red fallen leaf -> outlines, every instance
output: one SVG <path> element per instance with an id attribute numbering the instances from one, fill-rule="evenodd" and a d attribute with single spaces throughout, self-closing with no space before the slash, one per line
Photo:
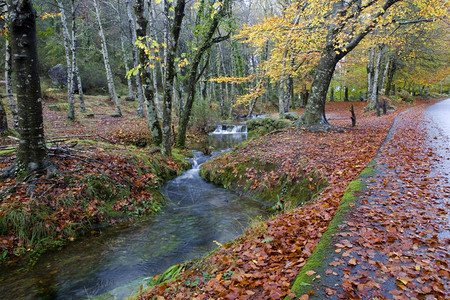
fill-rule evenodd
<path id="1" fill-rule="evenodd" d="M 308 276 L 311 276 L 317 273 L 313 270 L 309 270 L 304 273 Z"/>
<path id="2" fill-rule="evenodd" d="M 353 286 L 351 282 L 349 281 L 344 281 L 342 284 L 342 289 L 345 291 L 351 291 L 353 290 Z"/>
<path id="3" fill-rule="evenodd" d="M 427 294 L 431 293 L 432 289 L 427 286 L 423 286 L 422 289 L 423 294 Z"/>
<path id="4" fill-rule="evenodd" d="M 225 296 L 226 299 L 233 300 L 238 298 L 239 296 L 240 295 L 235 292 L 232 292 L 230 293 Z"/>
<path id="5" fill-rule="evenodd" d="M 330 288 L 326 288 L 325 291 L 327 295 L 334 295 L 336 292 L 337 291 Z"/>
<path id="6" fill-rule="evenodd" d="M 279 299 L 283 296 L 283 292 L 282 291 L 278 289 L 275 289 L 270 291 L 270 298 L 273 299 Z"/>
<path id="7" fill-rule="evenodd" d="M 349 260 L 348 265 L 355 266 L 357 265 L 357 259 L 353 257 L 353 258 Z"/>
<path id="8" fill-rule="evenodd" d="M 301 300 L 309 300 L 309 295 L 303 295 L 298 299 Z"/>
<path id="9" fill-rule="evenodd" d="M 333 270 L 331 269 L 327 269 L 325 273 L 327 274 L 325 275 L 329 275 L 333 273 Z"/>

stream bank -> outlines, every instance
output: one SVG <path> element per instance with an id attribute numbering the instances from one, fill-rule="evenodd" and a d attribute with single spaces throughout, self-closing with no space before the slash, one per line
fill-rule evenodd
<path id="1" fill-rule="evenodd" d="M 222 243 L 234 239 L 243 232 L 251 220 L 267 214 L 265 205 L 251 198 L 245 197 L 205 182 L 198 175 L 199 166 L 209 158 L 196 150 L 192 159 L 192 168 L 176 178 L 167 182 L 161 190 L 167 204 L 153 218 L 140 222 L 98 229 L 88 236 L 81 238 L 66 246 L 61 251 L 44 253 L 37 263 L 25 272 L 14 268 L 7 268 L 2 274 L 3 278 L 0 289 L 0 295 L 7 299 L 83 299 L 97 296 L 104 299 L 121 299 L 138 290 L 143 278 L 160 274 L 170 266 L 190 260 L 197 259 L 217 247 L 215 242 Z M 209 143 L 214 145 L 213 156 L 246 138 L 246 132 L 237 134 L 219 135 Z"/>

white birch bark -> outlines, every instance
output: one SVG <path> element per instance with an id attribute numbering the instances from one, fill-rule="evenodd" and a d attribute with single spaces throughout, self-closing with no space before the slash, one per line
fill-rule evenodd
<path id="1" fill-rule="evenodd" d="M 128 56 L 126 52 L 124 40 L 124 36 L 123 29 L 121 25 L 121 20 L 119 11 L 119 7 L 120 1 L 118 0 L 117 4 L 117 8 L 115 8 L 117 15 L 117 21 L 120 27 L 120 33 L 119 37 L 122 54 L 122 57 L 125 69 L 126 74 L 128 74 L 129 70 L 128 60 Z M 127 76 L 128 97 L 130 99 L 134 99 L 133 89 L 131 76 Z"/>
<path id="2" fill-rule="evenodd" d="M 156 66 L 152 69 L 153 73 L 153 84 L 155 95 L 155 102 L 157 109 L 159 119 L 160 118 L 162 118 L 162 111 L 160 103 L 158 89 L 157 71 Z M 150 6 L 149 13 L 149 21 L 150 25 L 149 27 L 150 37 L 151 39 L 156 41 L 155 27 L 155 23 L 154 19 L 155 17 L 154 10 L 153 6 Z"/>
<path id="3" fill-rule="evenodd" d="M 385 95 L 385 83 L 386 79 L 389 69 L 391 61 L 391 59 L 392 58 L 388 57 L 383 74 L 380 87 L 382 91 L 382 95 Z"/>
<path id="4" fill-rule="evenodd" d="M 106 72 L 108 87 L 109 92 L 111 100 L 115 102 L 117 110 L 117 115 L 122 116 L 120 105 L 116 92 L 112 73 L 109 61 L 109 56 L 107 48 L 106 40 L 104 34 L 102 23 L 100 17 L 100 12 L 97 0 L 93 0 L 93 2 L 96 14 L 96 18 L 98 23 L 99 29 L 99 33 L 101 41 L 101 45 L 105 68 Z"/>
<path id="5" fill-rule="evenodd" d="M 381 66 L 381 62 L 383 51 L 383 46 L 380 46 L 378 50 L 379 50 L 376 61 L 374 72 L 373 82 L 372 89 L 372 93 L 370 97 L 370 106 L 373 108 L 377 108 L 378 111 L 378 85 L 379 77 Z"/>
<path id="6" fill-rule="evenodd" d="M 136 23 L 133 14 L 130 0 L 126 0 L 127 13 L 129 25 L 131 31 L 132 43 L 133 61 L 135 69 L 139 64 L 137 51 L 137 47 L 135 43 L 137 39 L 136 28 Z M 138 109 L 137 111 L 139 116 L 143 117 L 144 116 L 143 105 L 144 102 L 143 97 L 143 93 L 142 86 L 139 74 L 133 77 L 135 77 L 136 87 L 137 87 L 138 105 Z"/>
<path id="7" fill-rule="evenodd" d="M 375 49 L 373 46 L 369 51 L 369 55 L 367 65 L 368 86 L 367 93 L 367 97 L 369 100 L 372 95 L 373 83 L 375 56 Z"/>
<path id="8" fill-rule="evenodd" d="M 73 75 L 72 80 L 77 79 L 78 91 L 80 103 L 80 108 L 82 112 L 86 112 L 86 108 L 84 98 L 83 88 L 80 74 L 77 61 L 76 54 L 77 40 L 76 36 L 77 32 L 76 28 L 76 19 L 75 0 L 72 0 L 71 3 L 72 25 L 72 49 L 71 47 L 72 55 L 72 67 Z"/>
<path id="9" fill-rule="evenodd" d="M 69 33 L 64 7 L 61 1 L 57 1 L 58 7 L 60 11 L 60 16 L 63 28 L 63 36 L 65 53 L 66 57 L 67 73 L 67 82 L 68 112 L 67 117 L 70 121 L 75 119 L 74 98 L 74 90 L 72 65 L 71 56 L 71 39 Z"/>
<path id="10" fill-rule="evenodd" d="M 5 55 L 5 87 L 8 100 L 8 104 L 10 108 L 13 119 L 13 130 L 17 130 L 19 126 L 18 117 L 17 107 L 15 99 L 13 94 L 12 77 L 12 66 L 11 47 L 8 39 L 5 39 L 5 44 L 6 48 Z"/>

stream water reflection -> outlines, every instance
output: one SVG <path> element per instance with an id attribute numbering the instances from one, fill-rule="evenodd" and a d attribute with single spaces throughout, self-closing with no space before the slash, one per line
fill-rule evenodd
<path id="1" fill-rule="evenodd" d="M 12 269 L 2 270 L 0 277 L 0 299 L 84 299 L 97 296 L 102 299 L 121 299 L 138 290 L 143 278 L 159 274 L 172 265 L 200 257 L 216 247 L 213 241 L 224 242 L 235 238 L 242 233 L 251 218 L 267 214 L 264 205 L 252 199 L 243 197 L 229 191 L 205 182 L 198 176 L 199 166 L 208 159 L 199 152 L 194 152 L 193 167 L 179 177 L 168 182 L 162 189 L 168 203 L 160 213 L 150 220 L 113 228 L 109 227 L 97 231 L 95 235 L 82 238 L 59 251 L 48 253 L 42 256 L 38 263 L 27 272 Z M 245 132 L 223 135 L 217 134 L 210 136 L 210 143 L 214 149 L 213 155 L 217 155 L 247 137 Z"/>

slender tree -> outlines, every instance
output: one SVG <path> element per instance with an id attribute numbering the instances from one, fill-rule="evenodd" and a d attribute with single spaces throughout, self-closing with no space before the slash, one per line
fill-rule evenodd
<path id="1" fill-rule="evenodd" d="M 76 81 L 78 89 L 78 93 L 80 102 L 80 109 L 82 112 L 86 112 L 86 108 L 84 99 L 84 95 L 82 82 L 78 66 L 77 55 L 77 36 L 76 15 L 75 0 L 71 0 L 71 5 L 72 27 L 71 47 L 72 61 L 72 71 L 73 75 L 72 76 L 74 81 Z"/>
<path id="2" fill-rule="evenodd" d="M 138 55 L 140 66 L 141 64 L 140 76 L 144 93 L 147 109 L 147 117 L 151 134 L 152 135 L 153 143 L 157 145 L 160 145 L 162 141 L 162 133 L 161 126 L 159 122 L 157 114 L 153 88 L 150 68 L 148 67 L 149 63 L 149 59 L 144 49 L 141 46 L 138 51 Z M 135 6 L 136 24 L 136 34 L 138 38 L 146 36 L 148 22 L 144 15 L 144 0 L 136 0 Z"/>
<path id="3" fill-rule="evenodd" d="M 176 75 L 175 62 L 182 22 L 184 17 L 185 4 L 185 0 L 178 0 L 175 8 L 174 17 L 167 47 L 168 48 L 167 52 L 165 76 L 164 83 L 163 110 L 163 141 L 162 145 L 163 149 L 163 153 L 170 156 L 172 153 L 172 137 L 171 133 L 172 117 L 172 105 L 174 86 L 174 79 Z"/>
<path id="4" fill-rule="evenodd" d="M 136 23 L 134 18 L 130 0 L 126 0 L 126 6 L 129 25 L 131 33 L 132 51 L 134 68 L 138 67 L 139 62 L 136 43 L 137 39 L 136 30 Z M 133 77 L 135 77 L 138 99 L 138 109 L 137 111 L 139 116 L 144 116 L 143 103 L 143 93 L 142 86 L 139 74 Z"/>
<path id="5" fill-rule="evenodd" d="M 187 97 L 178 132 L 176 143 L 177 147 L 181 148 L 185 148 L 187 129 L 191 115 L 192 107 L 195 99 L 196 91 L 196 85 L 204 70 L 199 68 L 204 55 L 214 44 L 219 43 L 229 38 L 229 34 L 222 36 L 214 37 L 219 27 L 219 25 L 226 16 L 230 12 L 231 0 L 226 0 L 219 3 L 213 8 L 213 12 L 207 10 L 205 18 L 207 20 L 204 25 L 204 31 L 201 36 L 195 51 L 192 56 L 193 58 L 189 66 L 187 81 L 188 90 L 187 93 Z M 208 4 L 212 6 L 213 2 Z"/>
<path id="6" fill-rule="evenodd" d="M 122 116 L 120 104 L 116 91 L 112 72 L 109 60 L 109 56 L 105 37 L 102 22 L 100 16 L 100 10 L 97 1 L 99 0 L 93 0 L 96 16 L 97 21 L 99 29 L 99 34 L 101 42 L 101 46 L 107 78 L 108 88 L 111 100 L 113 100 L 116 105 L 117 111 L 117 116 Z"/>

